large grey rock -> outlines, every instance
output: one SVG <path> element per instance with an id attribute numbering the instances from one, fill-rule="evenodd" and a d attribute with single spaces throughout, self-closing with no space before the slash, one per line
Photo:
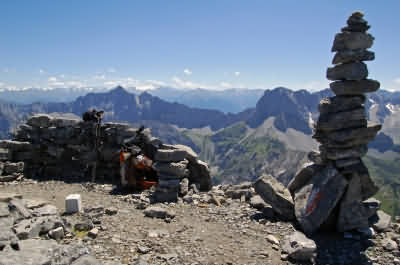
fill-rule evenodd
<path id="1" fill-rule="evenodd" d="M 362 49 L 357 49 L 355 50 L 343 50 L 339 52 L 336 53 L 332 61 L 332 64 L 348 63 L 354 61 L 371 61 L 375 59 L 375 55 L 374 52 Z"/>
<path id="2" fill-rule="evenodd" d="M 52 125 L 51 122 L 53 119 L 53 117 L 47 114 L 35 114 L 28 119 L 26 123 L 31 126 L 36 127 L 41 127 L 46 128 L 51 126 Z"/>
<path id="3" fill-rule="evenodd" d="M 290 192 L 280 183 L 271 175 L 263 175 L 255 181 L 254 186 L 256 192 L 262 197 L 264 201 L 271 205 L 274 210 L 283 217 L 289 220 L 294 220 L 294 207 L 292 198 Z"/>
<path id="4" fill-rule="evenodd" d="M 381 232 L 385 231 L 389 229 L 391 224 L 391 216 L 380 210 L 378 210 L 376 215 L 370 218 L 370 222 L 371 222 L 373 227 L 376 231 Z"/>
<path id="5" fill-rule="evenodd" d="M 184 160 L 187 156 L 187 152 L 183 150 L 175 149 L 158 149 L 156 153 L 154 159 L 155 161 L 164 162 L 178 162 Z"/>
<path id="6" fill-rule="evenodd" d="M 187 168 L 188 161 L 186 160 L 182 160 L 184 161 L 176 162 L 169 162 L 171 163 L 165 162 L 156 162 L 152 165 L 153 169 L 157 171 L 159 173 L 177 177 L 185 177 L 189 174 L 189 170 Z"/>
<path id="7" fill-rule="evenodd" d="M 318 151 L 312 150 L 307 154 L 307 158 L 312 162 L 317 165 L 325 165 L 327 163 L 326 158 L 327 157 L 323 157 L 321 153 Z"/>
<path id="8" fill-rule="evenodd" d="M 370 93 L 374 92 L 378 90 L 380 86 L 380 84 L 378 81 L 370 79 L 363 79 L 365 80 L 353 81 L 349 80 L 343 81 L 338 81 L 330 83 L 330 87 L 334 93 L 338 96 L 353 96 L 362 95 L 366 93 Z"/>
<path id="9" fill-rule="evenodd" d="M 282 251 L 285 253 L 287 253 L 289 258 L 300 261 L 309 261 L 315 258 L 316 256 L 317 247 L 314 241 L 308 238 L 302 233 L 298 231 L 296 231 L 291 234 L 284 237 L 281 243 Z"/>
<path id="10" fill-rule="evenodd" d="M 95 258 L 94 256 L 90 255 L 84 255 L 76 260 L 70 265 L 102 265 L 103 263 Z"/>
<path id="11" fill-rule="evenodd" d="M 63 227 L 58 227 L 54 229 L 53 229 L 48 232 L 50 238 L 57 240 L 59 240 L 63 238 L 64 236 L 64 231 Z"/>
<path id="12" fill-rule="evenodd" d="M 327 114 L 340 112 L 353 110 L 356 109 L 362 108 L 365 101 L 365 97 L 363 96 L 355 96 L 351 97 L 343 96 L 335 96 L 333 97 L 325 98 L 321 100 L 318 106 L 320 114 Z M 355 82 L 353 81 L 346 81 L 349 82 Z"/>
<path id="13" fill-rule="evenodd" d="M 1 227 L 0 225 L 0 251 L 7 246 L 13 246 L 17 245 L 18 241 L 18 239 L 15 234 L 11 229 L 10 227 Z"/>
<path id="14" fill-rule="evenodd" d="M 305 233 L 310 234 L 318 230 L 322 223 L 326 220 L 341 198 L 347 187 L 347 181 L 332 165 L 328 165 L 313 176 L 311 180 L 302 188 L 296 192 L 294 197 L 295 209 L 295 215 L 300 225 Z"/>
<path id="15" fill-rule="evenodd" d="M 342 159 L 339 159 L 334 161 L 335 166 L 339 169 L 350 166 L 355 165 L 360 163 L 360 159 L 358 158 L 346 158 Z"/>
<path id="16" fill-rule="evenodd" d="M 45 217 L 36 217 L 29 219 L 25 219 L 16 224 L 13 228 L 18 238 L 22 240 L 39 236 L 39 235 L 48 233 L 49 231 L 58 227 L 62 227 L 63 223 L 59 216 L 47 216 Z"/>
<path id="17" fill-rule="evenodd" d="M 174 145 L 172 145 L 162 144 L 162 149 L 169 149 L 178 150 L 182 150 L 186 152 L 186 159 L 192 162 L 196 162 L 196 161 L 198 158 L 197 154 L 188 146 L 178 144 Z"/>
<path id="18" fill-rule="evenodd" d="M 318 120 L 316 127 L 317 130 L 328 131 L 334 131 L 347 128 L 352 128 L 363 127 L 367 126 L 367 122 L 365 110 L 364 108 L 358 108 L 353 110 L 336 113 L 328 114 L 321 114 Z"/>
<path id="19" fill-rule="evenodd" d="M 367 210 L 362 202 L 361 180 L 359 174 L 353 174 L 349 182 L 348 187 L 343 198 L 340 203 L 340 207 L 339 214 L 337 221 L 337 230 L 340 232 L 349 231 L 355 229 L 363 229 L 369 227 L 368 216 Z"/>
<path id="20" fill-rule="evenodd" d="M 312 163 L 305 163 L 302 167 L 296 174 L 294 178 L 290 181 L 288 185 L 288 189 L 293 196 L 295 192 L 297 190 L 298 190 L 308 183 L 312 177 L 314 175 L 320 170 L 324 167 L 320 165 L 317 165 L 311 162 Z"/>
<path id="21" fill-rule="evenodd" d="M 263 210 L 262 209 L 269 206 L 261 197 L 262 196 L 257 195 L 250 197 L 250 205 L 255 208 L 259 210 Z"/>
<path id="22" fill-rule="evenodd" d="M 208 164 L 200 160 L 196 160 L 196 162 L 189 162 L 188 167 L 190 173 L 189 174 L 189 182 L 192 183 L 199 184 L 200 190 L 205 191 L 207 191 L 211 189 L 212 185 L 212 181 Z"/>
<path id="23" fill-rule="evenodd" d="M 40 199 L 23 199 L 23 202 L 25 206 L 29 209 L 33 209 L 41 207 L 46 205 L 48 202 L 44 200 Z"/>
<path id="24" fill-rule="evenodd" d="M 358 32 L 345 32 L 347 31 L 340 33 L 336 34 L 334 42 L 332 49 L 332 52 L 338 51 L 353 50 L 362 49 L 366 49 L 370 48 L 373 44 L 374 38 L 372 35 L 364 33 Z"/>
<path id="25" fill-rule="evenodd" d="M 173 210 L 164 208 L 157 206 L 148 206 L 144 211 L 145 216 L 149 217 L 165 219 L 163 218 L 174 218 L 176 214 L 175 213 Z"/>
<path id="26" fill-rule="evenodd" d="M 179 189 L 179 193 L 181 196 L 185 196 L 188 193 L 189 189 L 189 180 L 186 178 L 185 178 L 181 180 Z"/>
<path id="27" fill-rule="evenodd" d="M 379 187 L 375 184 L 371 178 L 367 168 L 361 160 L 360 159 L 359 163 L 345 167 L 341 168 L 341 172 L 342 174 L 346 174 L 357 173 L 360 177 L 361 181 L 362 199 L 365 200 L 371 197 L 377 193 L 379 189 Z"/>

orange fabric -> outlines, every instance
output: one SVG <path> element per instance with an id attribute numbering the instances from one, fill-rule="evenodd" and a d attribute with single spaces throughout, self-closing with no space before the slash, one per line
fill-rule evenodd
<path id="1" fill-rule="evenodd" d="M 125 159 L 124 160 L 124 155 L 122 151 L 120 153 L 119 159 L 120 157 L 120 163 L 123 163 Z"/>

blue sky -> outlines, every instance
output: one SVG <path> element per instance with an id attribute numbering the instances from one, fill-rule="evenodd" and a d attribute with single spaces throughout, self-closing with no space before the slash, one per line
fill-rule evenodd
<path id="1" fill-rule="evenodd" d="M 293 89 L 319 90 L 329 86 L 325 76 L 326 68 L 330 66 L 333 55 L 330 51 L 334 36 L 345 23 L 349 15 L 356 10 L 361 10 L 372 27 L 369 31 L 376 39 L 372 49 L 376 54 L 376 61 L 368 63 L 371 78 L 379 80 L 385 89 L 400 90 L 399 48 L 400 0 L 375 1 L 359 0 L 310 0 L 240 1 L 232 0 L 172 1 L 163 0 L 129 1 L 83 0 L 56 1 L 52 0 L 24 1 L 2 0 L 0 6 L 0 88 L 16 89 L 31 87 L 49 88 L 64 87 L 112 87 L 117 85 L 136 86 L 143 89 L 161 86 L 172 86 L 182 88 L 273 88 L 281 85 Z"/>

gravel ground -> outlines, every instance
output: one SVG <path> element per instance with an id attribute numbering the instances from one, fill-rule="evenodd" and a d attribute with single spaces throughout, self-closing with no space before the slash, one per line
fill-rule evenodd
<path id="1" fill-rule="evenodd" d="M 81 240 L 90 247 L 97 258 L 106 262 L 112 261 L 123 264 L 313 264 L 311 263 L 298 263 L 286 259 L 279 245 L 271 242 L 267 237 L 272 234 L 278 240 L 296 230 L 292 224 L 266 218 L 257 209 L 253 208 L 247 202 L 227 198 L 220 206 L 210 203 L 197 202 L 188 204 L 182 202 L 166 204 L 156 204 L 175 212 L 175 217 L 164 219 L 145 217 L 143 209 L 148 205 L 142 201 L 140 193 L 128 194 L 115 193 L 112 186 L 107 184 L 67 183 L 60 181 L 37 181 L 26 180 L 15 184 L 1 184 L 0 192 L 13 192 L 22 194 L 27 199 L 44 199 L 58 208 L 60 215 L 64 212 L 65 197 L 69 194 L 76 193 L 81 194 L 83 208 L 94 210 L 98 207 L 106 209 L 116 210 L 116 214 L 101 213 L 96 218 L 95 226 L 99 231 L 97 237 L 91 238 L 85 234 L 77 236 L 67 235 L 62 242 L 66 244 L 75 240 Z M 390 231 L 377 235 L 372 239 L 361 238 L 356 236 L 351 239 L 344 239 L 342 234 L 320 234 L 314 237 L 318 247 L 318 254 L 315 264 L 400 264 L 396 259 L 400 255 L 398 250 L 387 251 L 380 243 L 383 239 L 390 237 L 397 240 L 399 235 L 392 229 Z M 72 224 L 85 219 L 85 214 L 63 215 Z"/>

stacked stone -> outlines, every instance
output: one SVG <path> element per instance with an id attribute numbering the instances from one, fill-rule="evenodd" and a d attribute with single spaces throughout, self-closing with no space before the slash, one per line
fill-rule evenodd
<path id="1" fill-rule="evenodd" d="M 96 179 L 118 179 L 119 167 L 119 151 L 125 138 L 134 136 L 137 130 L 126 124 L 116 123 L 107 123 L 101 124 L 100 129 L 96 128 L 97 124 L 93 122 L 85 122 L 79 119 L 62 117 L 45 114 L 36 114 L 29 118 L 25 124 L 19 126 L 14 138 L 17 141 L 29 142 L 32 148 L 27 152 L 18 154 L 19 159 L 27 163 L 27 170 L 30 176 L 53 178 L 72 179 L 82 179 L 91 175 L 91 168 L 96 161 Z"/>
<path id="2" fill-rule="evenodd" d="M 211 181 L 210 172 L 206 163 L 198 159 L 197 155 L 190 147 L 182 145 L 170 145 L 162 144 L 155 154 L 153 168 L 157 173 L 159 179 L 154 196 L 155 200 L 164 202 L 167 201 L 177 201 L 179 195 L 184 196 L 187 192 L 189 183 L 197 185 L 200 190 L 209 190 L 211 187 Z"/>
<path id="3" fill-rule="evenodd" d="M 25 166 L 24 162 L 19 160 L 20 154 L 28 151 L 31 149 L 31 145 L 26 142 L 21 142 L 6 140 L 1 140 L 0 143 L 0 182 L 7 182 L 22 179 L 24 175 Z"/>
<path id="4" fill-rule="evenodd" d="M 368 151 L 368 143 L 374 139 L 382 125 L 368 123 L 364 105 L 366 93 L 378 91 L 380 85 L 378 81 L 367 79 L 368 73 L 367 67 L 364 61 L 374 60 L 374 53 L 366 50 L 372 46 L 374 37 L 366 32 L 370 27 L 361 12 L 354 12 L 347 21 L 347 26 L 342 28 L 342 32 L 336 35 L 332 49 L 336 53 L 333 59 L 334 66 L 327 69 L 327 79 L 334 81 L 329 85 L 336 96 L 324 99 L 319 104 L 320 116 L 315 128 L 314 138 L 320 142 L 320 153 L 310 153 L 309 157 L 313 162 L 304 166 L 288 186 L 294 197 L 295 205 L 295 213 L 299 222 L 307 233 L 312 233 L 322 225 L 335 225 L 337 230 L 342 232 L 355 229 L 368 228 L 368 219 L 374 211 L 369 210 L 364 201 L 375 194 L 378 189 L 371 179 L 367 169 L 361 159 Z"/>
<path id="5" fill-rule="evenodd" d="M 30 117 L 25 124 L 20 125 L 15 135 L 15 141 L 6 141 L 0 142 L 0 173 L 4 172 L 9 173 L 14 169 L 13 173 L 17 173 L 22 170 L 31 177 L 53 178 L 67 180 L 81 180 L 92 176 L 91 167 L 96 166 L 95 176 L 97 180 L 101 179 L 113 181 L 119 179 L 120 168 L 119 153 L 123 144 L 130 143 L 155 162 L 153 166 L 159 178 L 159 182 L 156 188 L 155 197 L 157 201 L 176 201 L 180 193 L 183 197 L 182 189 L 186 186 L 194 184 L 198 186 L 200 190 L 211 190 L 211 181 L 210 172 L 206 163 L 198 159 L 197 155 L 190 147 L 182 145 L 165 145 L 157 138 L 151 136 L 149 129 L 145 129 L 142 133 L 138 134 L 138 129 L 122 123 L 101 123 L 99 128 L 95 122 L 85 122 L 79 119 L 63 117 L 45 114 L 37 114 Z M 24 162 L 16 164 L 9 161 L 23 161 Z"/>

